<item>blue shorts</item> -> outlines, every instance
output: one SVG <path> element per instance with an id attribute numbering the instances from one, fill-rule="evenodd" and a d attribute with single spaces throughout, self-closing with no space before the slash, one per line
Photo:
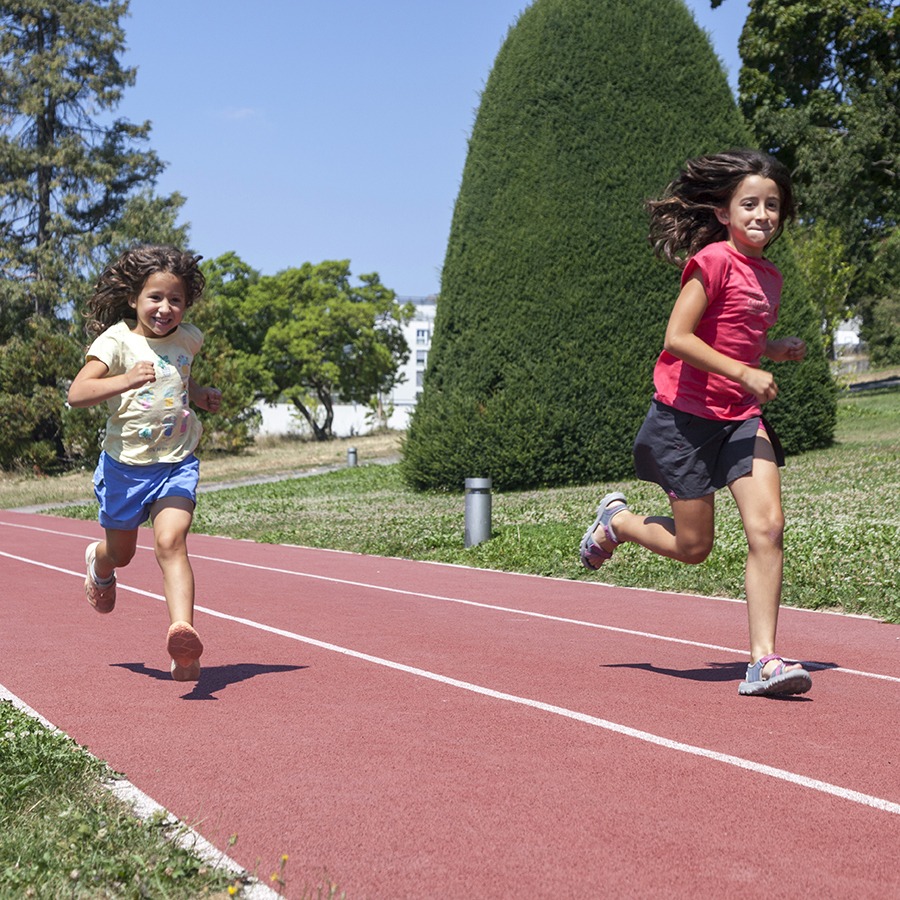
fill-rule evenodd
<path id="1" fill-rule="evenodd" d="M 146 465 L 131 465 L 115 461 L 103 451 L 93 477 L 94 491 L 100 505 L 99 522 L 102 527 L 115 530 L 134 530 L 148 520 L 152 504 L 162 499 L 172 497 L 185 497 L 195 504 L 199 477 L 199 461 L 193 454 L 180 463 L 161 463 Z"/>

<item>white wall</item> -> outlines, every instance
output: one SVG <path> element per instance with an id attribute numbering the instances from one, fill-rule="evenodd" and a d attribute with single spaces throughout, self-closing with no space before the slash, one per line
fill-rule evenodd
<path id="1" fill-rule="evenodd" d="M 858 349 L 860 345 L 859 333 L 861 322 L 859 317 L 839 323 L 834 333 L 833 339 L 835 348 L 838 352 L 843 349 L 853 351 Z"/>
<path id="2" fill-rule="evenodd" d="M 262 423 L 257 435 L 262 436 L 284 436 L 288 435 L 309 436 L 312 430 L 301 415 L 294 415 L 295 408 L 290 404 L 281 404 L 269 405 L 261 402 L 258 406 L 262 414 Z M 372 423 L 366 419 L 369 408 L 356 404 L 335 404 L 334 411 L 333 433 L 337 437 L 348 437 L 365 434 L 372 432 Z M 388 419 L 388 427 L 393 430 L 406 430 L 411 407 L 395 408 L 394 414 Z"/>

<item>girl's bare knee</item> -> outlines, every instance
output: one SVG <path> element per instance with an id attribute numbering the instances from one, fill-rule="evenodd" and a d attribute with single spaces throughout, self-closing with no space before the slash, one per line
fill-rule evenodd
<path id="1" fill-rule="evenodd" d="M 704 562 L 708 558 L 710 550 L 702 550 L 694 551 L 686 554 L 682 561 L 689 565 L 698 565 Z"/>
<path id="2" fill-rule="evenodd" d="M 699 542 L 681 545 L 679 547 L 680 553 L 679 557 L 680 561 L 690 565 L 697 565 L 703 563 L 708 557 L 712 549 L 712 542 L 701 541 Z"/>
<path id="3" fill-rule="evenodd" d="M 107 547 L 107 554 L 115 568 L 121 568 L 127 566 L 133 558 L 137 548 L 126 549 Z"/>
<path id="4" fill-rule="evenodd" d="M 779 529 L 772 529 L 748 537 L 748 544 L 751 551 L 764 552 L 768 552 L 783 553 L 783 530 Z"/>
<path id="5" fill-rule="evenodd" d="M 754 526 L 747 529 L 747 538 L 751 549 L 756 548 L 768 550 L 773 549 L 779 551 L 783 550 L 785 522 L 783 517 L 772 517 L 767 521 L 759 522 Z"/>
<path id="6" fill-rule="evenodd" d="M 157 560 L 162 561 L 181 555 L 186 555 L 186 543 L 182 535 L 178 534 L 161 534 L 156 537 L 155 544 L 155 551 Z"/>

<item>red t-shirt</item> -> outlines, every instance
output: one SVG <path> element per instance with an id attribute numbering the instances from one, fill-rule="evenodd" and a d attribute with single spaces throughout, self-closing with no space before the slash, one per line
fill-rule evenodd
<path id="1" fill-rule="evenodd" d="M 697 272 L 701 274 L 708 300 L 708 305 L 695 331 L 697 336 L 722 354 L 752 367 L 758 367 L 767 341 L 767 331 L 776 323 L 783 277 L 777 267 L 767 260 L 744 256 L 725 241 L 709 244 L 687 261 L 682 276 L 682 286 Z M 705 418 L 720 420 L 744 420 L 760 414 L 762 409 L 755 397 L 735 382 L 722 376 L 697 369 L 664 350 L 657 361 L 654 372 L 655 396 L 660 402 L 685 412 Z"/>

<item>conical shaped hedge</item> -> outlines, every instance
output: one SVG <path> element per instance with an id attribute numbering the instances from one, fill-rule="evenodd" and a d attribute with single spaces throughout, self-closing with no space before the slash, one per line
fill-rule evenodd
<path id="1" fill-rule="evenodd" d="M 687 158 L 750 143 L 712 45 L 680 0 L 536 0 L 509 32 L 485 88 L 474 127 L 450 233 L 426 381 L 406 439 L 403 464 L 405 479 L 416 488 L 462 489 L 466 477 L 491 477 L 498 489 L 602 481 L 633 476 L 631 445 L 652 397 L 652 371 L 679 283 L 679 271 L 652 257 L 644 200 L 658 196 Z M 833 402 L 825 357 L 815 347 L 807 369 L 823 408 L 832 412 L 821 429 L 806 417 L 805 447 L 829 442 L 833 423 Z M 786 317 L 803 336 L 817 343 L 817 323 L 807 297 L 787 290 L 784 303 L 802 310 Z"/>

